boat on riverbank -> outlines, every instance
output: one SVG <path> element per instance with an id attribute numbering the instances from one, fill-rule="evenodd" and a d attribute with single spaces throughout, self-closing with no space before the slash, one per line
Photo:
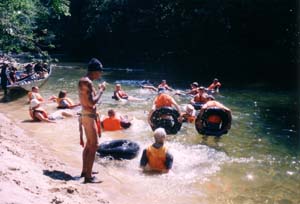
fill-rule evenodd
<path id="1" fill-rule="evenodd" d="M 42 77 L 36 73 L 34 73 L 19 79 L 13 84 L 8 85 L 7 88 L 10 90 L 22 90 L 31 91 L 32 87 L 35 86 L 41 87 L 41 86 L 45 84 L 50 76 L 51 76 L 53 67 L 54 65 L 52 64 L 47 67 L 47 73 L 43 74 L 43 76 Z M 17 70 L 16 75 L 19 76 L 22 74 L 22 71 L 18 71 Z"/>

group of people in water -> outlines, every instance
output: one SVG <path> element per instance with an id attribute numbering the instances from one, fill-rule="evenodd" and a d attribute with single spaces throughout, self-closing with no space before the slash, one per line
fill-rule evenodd
<path id="1" fill-rule="evenodd" d="M 101 129 L 108 131 L 119 130 L 129 128 L 131 124 L 127 117 L 123 117 L 119 115 L 112 109 L 108 109 L 108 115 L 100 120 L 96 105 L 106 88 L 106 82 L 100 84 L 95 89 L 92 82 L 101 78 L 103 70 L 101 62 L 97 58 L 92 58 L 88 64 L 86 75 L 80 78 L 78 85 L 79 103 L 74 103 L 67 95 L 67 91 L 60 91 L 58 96 L 51 96 L 48 100 L 56 102 L 60 117 L 72 117 L 79 114 L 80 145 L 84 146 L 82 157 L 82 166 L 81 177 L 84 177 L 84 183 L 95 183 L 100 182 L 96 177 L 92 176 L 92 171 L 96 153 L 98 146 L 98 139 L 102 134 Z M 158 87 L 143 84 L 142 88 L 155 91 L 157 94 L 154 99 L 152 108 L 148 116 L 148 121 L 154 132 L 154 143 L 144 150 L 140 162 L 141 169 L 167 173 L 172 167 L 173 161 L 173 157 L 168 150 L 164 143 L 168 132 L 162 127 L 156 127 L 151 122 L 152 114 L 157 110 L 164 107 L 169 107 L 178 112 L 178 120 L 181 124 L 183 122 L 194 123 L 197 117 L 197 113 L 202 114 L 208 107 L 218 107 L 230 113 L 230 110 L 219 102 L 217 102 L 211 94 L 219 91 L 221 84 L 216 78 L 213 83 L 207 88 L 199 86 L 197 82 L 192 82 L 190 90 L 183 92 L 177 92 L 174 94 L 183 95 L 191 95 L 192 97 L 190 104 L 186 105 L 183 112 L 175 99 L 170 95 L 170 91 L 174 93 L 174 89 L 167 85 L 166 80 L 162 80 Z M 38 87 L 32 87 L 32 91 L 28 92 L 29 105 L 30 103 L 29 113 L 32 119 L 36 121 L 55 122 L 54 118 L 43 109 L 40 104 L 46 101 L 39 93 Z M 112 98 L 116 100 L 143 100 L 129 96 L 121 87 L 121 84 L 116 84 Z M 76 114 L 66 111 L 77 107 L 81 106 L 81 112 Z M 220 123 L 221 118 L 214 117 L 209 120 L 214 123 Z M 86 139 L 83 138 L 83 133 L 85 133 Z M 161 116 L 168 118 L 168 115 Z"/>

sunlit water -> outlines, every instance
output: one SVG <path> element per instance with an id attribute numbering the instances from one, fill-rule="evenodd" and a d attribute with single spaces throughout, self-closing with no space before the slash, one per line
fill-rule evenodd
<path id="1" fill-rule="evenodd" d="M 166 143 L 174 157 L 173 169 L 169 174 L 159 175 L 144 174 L 139 168 L 140 153 L 135 159 L 127 161 L 115 161 L 97 158 L 95 169 L 111 180 L 100 185 L 105 186 L 113 183 L 111 200 L 116 203 L 168 203 L 172 204 L 195 203 L 223 203 L 238 204 L 242 203 L 253 204 L 265 203 L 294 204 L 300 203 L 300 166 L 299 149 L 300 143 L 297 120 L 299 119 L 297 97 L 292 92 L 276 91 L 271 92 L 257 89 L 231 89 L 224 84 L 219 95 L 215 97 L 231 109 L 233 114 L 232 129 L 218 140 L 211 137 L 205 139 L 197 133 L 193 124 L 184 124 L 178 135 L 169 135 Z M 162 78 L 169 78 L 161 74 L 146 73 L 120 70 L 122 71 L 106 71 L 101 80 L 109 83 L 98 108 L 103 116 L 109 108 L 113 108 L 122 114 L 133 118 L 133 125 L 128 130 L 113 132 L 104 132 L 100 142 L 108 140 L 125 138 L 135 141 L 139 144 L 142 150 L 153 142 L 153 133 L 146 120 L 155 93 L 140 88 L 140 84 L 145 80 L 150 80 L 158 83 Z M 29 122 L 27 96 L 18 97 L 14 102 L 0 104 L 1 112 L 7 113 L 17 124 L 26 129 L 27 133 L 49 149 L 57 156 L 80 171 L 82 149 L 79 145 L 79 135 L 77 117 L 61 120 L 56 124 L 38 123 Z M 58 94 L 59 90 L 64 89 L 69 92 L 69 97 L 78 102 L 77 89 L 78 79 L 86 73 L 78 64 L 65 64 L 56 67 L 48 82 L 39 90 L 45 99 Z M 129 102 L 123 103 L 115 101 L 111 98 L 115 82 L 121 83 L 124 89 L 132 96 L 147 99 L 141 102 Z M 183 89 L 188 88 L 189 81 L 184 82 L 174 76 L 167 81 L 173 87 Z M 190 99 L 182 96 L 174 96 L 177 102 L 182 105 L 187 104 Z M 43 106 L 51 113 L 56 111 L 56 103 L 48 103 Z M 184 87 L 176 86 L 175 82 L 187 85 Z"/>

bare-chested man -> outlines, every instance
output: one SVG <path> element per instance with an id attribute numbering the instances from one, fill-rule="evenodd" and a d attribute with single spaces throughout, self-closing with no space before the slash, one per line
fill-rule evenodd
<path id="1" fill-rule="evenodd" d="M 81 177 L 84 177 L 84 183 L 99 183 L 95 177 L 92 177 L 92 169 L 95 158 L 96 151 L 98 146 L 98 136 L 101 137 L 100 125 L 100 121 L 96 109 L 96 104 L 99 100 L 102 94 L 106 87 L 104 83 L 98 85 L 98 90 L 97 92 L 93 86 L 92 81 L 100 78 L 102 73 L 102 65 L 100 61 L 94 58 L 92 58 L 89 63 L 86 76 L 81 78 L 78 85 L 79 95 L 80 102 L 82 106 L 82 111 L 80 119 L 80 145 L 84 146 L 83 155 L 83 165 L 82 170 Z M 81 127 L 83 126 L 86 137 L 86 142 L 85 147 L 82 136 L 83 132 Z"/>

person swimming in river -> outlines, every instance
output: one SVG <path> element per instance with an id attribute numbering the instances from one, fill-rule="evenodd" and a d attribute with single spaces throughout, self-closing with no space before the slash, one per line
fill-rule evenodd
<path id="1" fill-rule="evenodd" d="M 57 111 L 49 115 L 45 109 L 40 106 L 41 102 L 40 101 L 36 99 L 32 99 L 30 102 L 29 113 L 33 121 L 40 122 L 44 122 L 55 123 L 55 120 L 60 119 L 62 119 L 66 117 L 71 117 L 74 115 L 64 111 Z"/>
<path id="2" fill-rule="evenodd" d="M 185 122 L 192 123 L 195 121 L 196 117 L 196 111 L 192 105 L 190 104 L 188 104 L 187 106 L 186 104 L 185 111 L 181 113 L 181 119 L 180 117 L 181 122 Z"/>
<path id="3" fill-rule="evenodd" d="M 130 96 L 122 89 L 121 84 L 119 84 L 119 83 L 115 85 L 115 88 L 112 98 L 116 100 L 123 101 L 128 101 L 126 100 L 133 101 L 144 101 L 144 99 L 138 98 L 131 96 Z"/>
<path id="4" fill-rule="evenodd" d="M 201 109 L 202 105 L 206 103 L 208 100 L 208 94 L 206 92 L 204 87 L 202 86 L 198 88 L 198 93 L 192 98 L 190 102 L 194 107 L 197 110 Z"/>
<path id="5" fill-rule="evenodd" d="M 227 107 L 221 103 L 215 100 L 215 99 L 212 95 L 208 95 L 207 99 L 209 100 L 202 106 L 202 107 L 199 113 L 199 116 L 202 116 L 205 111 L 210 108 L 219 108 L 225 111 L 230 117 L 231 119 L 231 110 Z M 222 118 L 218 115 L 210 115 L 207 119 L 207 121 L 210 125 L 219 126 L 222 121 Z M 230 129 L 231 125 L 231 123 L 228 123 L 226 129 Z"/>
<path id="6" fill-rule="evenodd" d="M 153 86 L 147 85 L 142 85 L 142 88 L 151 90 L 157 92 L 159 92 L 157 91 L 161 88 L 163 88 L 169 91 L 173 91 L 175 89 L 173 89 L 167 84 L 166 80 L 162 80 L 160 84 L 159 84 L 157 88 Z"/>
<path id="7" fill-rule="evenodd" d="M 184 96 L 188 95 L 191 96 L 195 96 L 198 92 L 199 85 L 198 82 L 194 82 L 190 84 L 190 89 L 186 91 L 184 91 L 176 90 L 175 95 Z"/>
<path id="8" fill-rule="evenodd" d="M 57 108 L 60 109 L 72 109 L 81 105 L 80 103 L 75 103 L 68 97 L 67 96 L 67 91 L 63 90 L 61 90 L 58 95 L 58 97 L 54 96 L 52 96 L 48 99 L 51 100 L 57 103 L 58 104 Z"/>
<path id="9" fill-rule="evenodd" d="M 151 110 L 148 115 L 148 122 L 152 128 L 153 126 L 154 128 L 154 124 L 152 124 L 151 119 L 152 115 L 155 111 L 155 110 L 159 109 L 163 107 L 168 107 L 175 108 L 180 116 L 180 108 L 179 106 L 173 97 L 166 93 L 166 89 L 162 88 L 159 88 L 158 94 L 155 98 L 153 102 L 153 105 Z M 170 118 L 169 117 L 168 115 L 163 115 L 162 117 L 166 119 Z"/>
<path id="10" fill-rule="evenodd" d="M 154 136 L 155 142 L 151 145 L 144 149 L 142 155 L 140 162 L 140 167 L 145 171 L 151 171 L 161 173 L 168 173 L 169 171 L 172 167 L 173 163 L 173 158 L 172 154 L 169 153 L 168 149 L 165 145 L 166 133 L 165 129 L 161 128 L 157 128 L 154 132 Z"/>
<path id="11" fill-rule="evenodd" d="M 216 77 L 210 85 L 209 85 L 207 89 L 208 93 L 212 94 L 215 93 L 219 93 L 219 90 L 221 86 L 221 84 L 217 78 Z"/>
<path id="12" fill-rule="evenodd" d="M 131 126 L 131 122 L 129 121 L 127 117 L 121 116 L 116 114 L 116 113 L 113 109 L 109 109 L 108 112 L 108 116 L 107 116 L 101 121 L 101 125 L 104 130 L 107 131 L 113 131 L 125 129 L 129 128 Z"/>

